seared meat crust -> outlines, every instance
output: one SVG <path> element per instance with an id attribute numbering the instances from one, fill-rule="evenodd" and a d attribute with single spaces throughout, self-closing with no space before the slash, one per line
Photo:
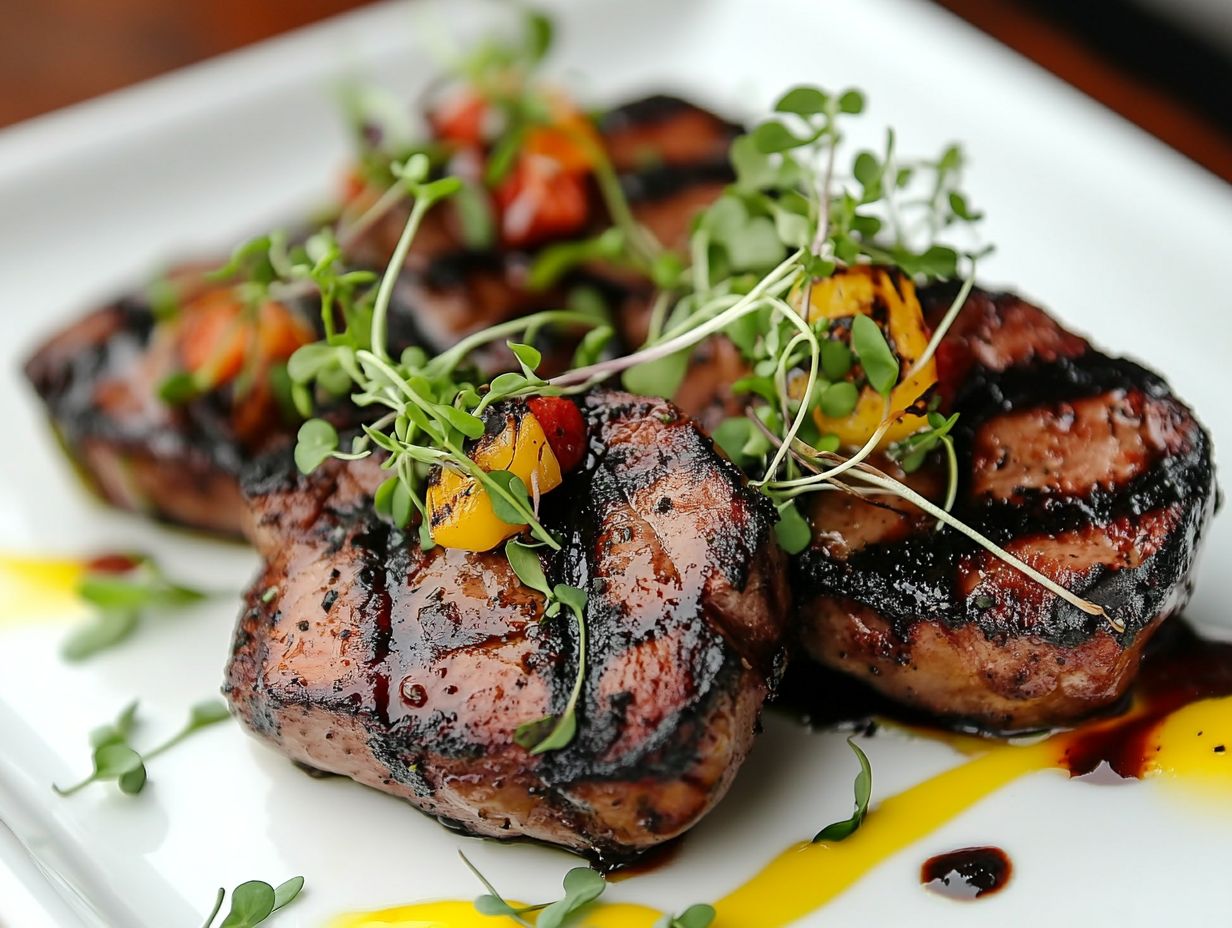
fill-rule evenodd
<path id="1" fill-rule="evenodd" d="M 906 503 L 880 507 L 837 494 L 823 494 L 812 514 L 819 534 L 794 567 L 801 633 L 806 649 L 819 661 L 859 676 L 880 691 L 910 705 L 988 729 L 1011 730 L 1062 724 L 1117 703 L 1135 677 L 1143 647 L 1160 625 L 1187 603 L 1195 557 L 1216 500 L 1209 436 L 1161 378 L 1135 363 L 1101 354 L 1032 305 L 1014 296 L 975 291 L 938 352 L 940 394 L 960 416 L 955 435 L 960 483 L 955 515 L 1059 583 L 1106 608 L 1127 626 L 1122 634 L 1070 605 L 951 529 L 936 529 L 935 521 Z M 954 296 L 952 287 L 923 293 L 927 314 L 935 324 Z M 908 478 L 934 499 L 942 497 L 943 474 L 922 472 Z"/>
<path id="2" fill-rule="evenodd" d="M 171 339 L 159 335 L 148 300 L 129 297 L 89 314 L 53 336 L 32 355 L 25 367 L 26 376 L 47 406 L 56 435 L 88 486 L 111 504 L 166 520 L 228 535 L 239 535 L 243 507 L 238 485 L 238 471 L 249 454 L 267 446 L 268 431 L 256 445 L 245 445 L 237 435 L 225 398 L 214 394 L 173 409 L 157 398 L 159 383 L 178 367 Z"/>
<path id="3" fill-rule="evenodd" d="M 157 398 L 159 383 L 181 366 L 145 295 L 133 295 L 88 315 L 52 336 L 30 359 L 25 372 L 46 405 L 58 437 L 89 486 L 111 504 L 171 522 L 226 535 L 239 535 L 244 509 L 236 475 L 253 455 L 292 440 L 296 422 L 263 415 L 250 422 L 247 435 L 235 434 L 243 411 L 274 405 L 271 398 L 234 400 L 227 386 L 174 409 Z M 570 289 L 581 284 L 594 289 L 620 319 L 644 313 L 651 295 L 643 281 L 596 273 L 574 274 L 559 287 L 541 293 L 528 289 L 525 278 L 532 256 L 509 250 L 475 251 L 462 247 L 459 224 L 446 210 L 430 212 L 397 285 L 389 319 L 389 343 L 395 351 L 416 344 L 435 354 L 480 329 L 540 310 L 564 308 Z M 649 97 L 609 111 L 599 128 L 638 217 L 668 244 L 678 244 L 696 211 L 709 203 L 731 177 L 725 151 L 738 128 L 676 97 Z M 348 257 L 357 265 L 383 269 L 405 224 L 406 212 L 393 210 L 353 246 Z M 581 333 L 549 331 L 539 337 L 544 376 L 566 369 Z M 474 360 L 486 375 L 517 367 L 502 341 L 479 352 Z M 592 209 L 596 231 L 609 223 L 596 192 Z M 176 274 L 199 286 L 201 266 Z M 302 317 L 316 325 L 319 313 L 310 305 Z"/>
<path id="4" fill-rule="evenodd" d="M 426 551 L 372 514 L 370 492 L 382 475 L 370 462 L 331 465 L 309 479 L 297 477 L 283 455 L 262 463 L 246 484 L 253 515 L 252 536 L 267 563 L 248 591 L 227 676 L 226 693 L 246 726 L 296 761 L 347 776 L 402 798 L 466 833 L 496 837 L 526 837 L 562 845 L 613 866 L 688 829 L 722 797 L 750 747 L 762 704 L 779 673 L 787 613 L 786 571 L 771 532 L 773 510 L 714 450 L 709 440 L 670 404 L 606 392 L 584 401 L 592 442 L 585 465 L 542 501 L 544 522 L 562 542 L 562 551 L 545 564 L 550 582 L 569 582 L 588 590 L 586 674 L 576 739 L 565 749 L 534 757 L 512 740 L 517 725 L 563 710 L 577 671 L 577 626 L 567 613 L 541 620 L 543 598 L 519 584 L 502 553 L 474 553 L 436 548 Z"/>

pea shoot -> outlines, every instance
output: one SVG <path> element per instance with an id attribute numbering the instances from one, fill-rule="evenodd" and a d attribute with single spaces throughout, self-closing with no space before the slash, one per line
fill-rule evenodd
<path id="1" fill-rule="evenodd" d="M 508 918 L 524 928 L 561 928 L 572 921 L 573 917 L 601 895 L 606 888 L 606 882 L 602 875 L 587 867 L 577 867 L 568 871 L 563 880 L 564 897 L 554 902 L 525 906 L 515 906 L 507 901 L 460 850 L 459 856 L 488 892 L 474 899 L 474 907 L 480 914 Z M 532 913 L 538 913 L 533 924 L 524 917 Z"/>
<path id="2" fill-rule="evenodd" d="M 172 580 L 153 559 L 145 555 L 121 555 L 94 559 L 77 587 L 77 595 L 96 610 L 94 617 L 72 632 L 61 646 L 61 655 L 69 661 L 81 661 L 119 644 L 133 634 L 144 614 L 153 610 L 178 609 L 195 603 L 205 598 L 205 593 Z"/>
<path id="3" fill-rule="evenodd" d="M 147 782 L 147 763 L 180 743 L 195 733 L 229 718 L 228 709 L 220 700 L 212 699 L 194 705 L 184 726 L 170 738 L 153 748 L 140 754 L 131 744 L 131 737 L 136 727 L 138 702 L 134 701 L 124 708 L 113 723 L 103 725 L 95 729 L 90 736 L 93 770 L 89 776 L 70 787 L 62 788 L 53 784 L 53 790 L 61 796 L 68 797 L 97 782 L 115 782 L 122 793 L 132 795 L 140 794 Z"/>
<path id="4" fill-rule="evenodd" d="M 218 928 L 252 928 L 265 922 L 275 913 L 291 903 L 301 892 L 305 882 L 303 876 L 296 876 L 276 886 L 260 881 L 248 881 L 234 888 L 231 895 L 231 907 Z M 202 927 L 211 928 L 223 905 L 226 894 L 224 888 L 218 888 L 214 904 Z"/>
<path id="5" fill-rule="evenodd" d="M 851 737 L 846 742 L 858 760 L 859 769 L 854 782 L 854 813 L 847 819 L 832 823 L 821 830 L 812 838 L 812 843 L 843 841 L 861 827 L 867 814 L 872 792 L 872 770 L 867 756 Z"/>

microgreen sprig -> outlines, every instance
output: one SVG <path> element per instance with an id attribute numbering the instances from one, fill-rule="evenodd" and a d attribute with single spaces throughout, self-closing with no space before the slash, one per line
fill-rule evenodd
<path id="1" fill-rule="evenodd" d="M 510 918 L 525 928 L 561 928 L 604 892 L 607 884 L 602 875 L 587 867 L 574 868 L 568 871 L 563 880 L 564 897 L 553 903 L 516 907 L 509 903 L 463 853 L 459 850 L 459 856 L 488 892 L 476 898 L 473 904 L 480 914 Z M 538 912 L 533 924 L 525 919 L 525 915 Z"/>
<path id="2" fill-rule="evenodd" d="M 275 887 L 263 881 L 248 881 L 234 888 L 231 895 L 231 907 L 218 928 L 254 928 L 268 920 L 271 915 L 291 903 L 301 892 L 305 882 L 303 876 L 296 876 Z M 211 928 L 224 903 L 226 892 L 221 886 L 217 891 L 213 907 L 202 927 Z"/>
<path id="3" fill-rule="evenodd" d="M 123 709 L 114 722 L 96 728 L 90 735 L 93 769 L 90 775 L 73 786 L 63 788 L 53 785 L 53 791 L 67 798 L 95 782 L 115 781 L 122 793 L 134 795 L 142 791 L 147 781 L 146 764 L 197 732 L 227 719 L 229 714 L 224 703 L 214 698 L 194 705 L 184 726 L 170 738 L 142 754 L 129 743 L 136 725 L 138 704 L 135 700 Z"/>
<path id="4" fill-rule="evenodd" d="M 587 632 L 585 613 L 587 594 L 583 589 L 565 584 L 550 585 L 544 573 L 535 547 L 513 539 L 506 543 L 504 550 L 511 567 L 523 585 L 542 594 L 545 598 L 544 618 L 551 618 L 566 608 L 573 614 L 578 627 L 577 666 L 574 682 L 564 709 L 559 716 L 549 716 L 522 724 L 515 730 L 514 741 L 534 755 L 563 748 L 572 742 L 577 730 L 577 708 L 582 692 L 586 676 Z"/>
<path id="5" fill-rule="evenodd" d="M 362 429 L 347 451 L 341 451 L 336 429 L 325 419 L 309 419 L 300 428 L 295 454 L 298 467 L 308 473 L 330 457 L 352 460 L 370 455 L 374 445 L 387 453 L 381 466 L 393 474 L 377 492 L 377 509 L 404 528 L 416 512 L 420 514 L 419 537 L 425 550 L 433 544 L 428 528 L 424 490 L 429 469 L 439 465 L 468 475 L 488 492 L 496 515 L 511 524 L 526 524 L 535 539 L 553 549 L 560 546 L 539 521 L 528 488 L 510 471 L 485 471 L 465 453 L 465 441 L 480 439 L 486 430 L 480 415 L 496 401 L 534 394 L 562 393 L 535 373 L 542 357 L 527 341 L 545 326 L 568 325 L 598 331 L 608 328 L 602 320 L 583 312 L 553 311 L 536 314 L 473 335 L 432 360 L 419 348 L 408 349 L 397 359 L 390 358 L 386 338 L 388 312 L 395 281 L 424 214 L 436 204 L 460 190 L 455 178 L 427 181 L 427 160 L 413 158 L 395 171 L 414 199 L 409 218 L 377 290 L 370 317 L 366 348 L 347 329 L 326 342 L 303 347 L 290 360 L 287 371 L 302 396 L 336 371 L 352 390 L 351 399 L 360 407 L 384 407 L 385 414 Z M 468 355 L 478 348 L 503 339 L 520 363 L 521 372 L 508 372 L 495 378 L 483 388 L 457 374 Z"/>
<path id="6" fill-rule="evenodd" d="M 193 604 L 205 598 L 205 593 L 172 580 L 152 558 L 144 555 L 124 555 L 123 570 L 88 569 L 77 587 L 77 595 L 97 610 L 95 616 L 70 634 L 61 647 L 61 655 L 70 662 L 83 660 L 120 643 L 132 634 L 144 613 L 154 609 L 174 609 Z"/>
<path id="7" fill-rule="evenodd" d="M 812 838 L 812 843 L 842 841 L 860 828 L 867 814 L 872 792 L 872 770 L 867 756 L 852 738 L 848 738 L 847 743 L 859 762 L 859 770 L 854 781 L 854 810 L 852 816 L 847 819 L 832 823 L 821 830 Z"/>

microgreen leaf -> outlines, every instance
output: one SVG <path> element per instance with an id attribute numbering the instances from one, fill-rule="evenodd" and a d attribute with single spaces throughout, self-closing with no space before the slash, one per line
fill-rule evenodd
<path id="1" fill-rule="evenodd" d="M 492 471 L 486 475 L 488 479 L 516 501 L 512 503 L 499 493 L 489 493 L 494 514 L 499 519 L 511 525 L 525 524 L 525 514 L 530 508 L 529 494 L 522 479 L 510 471 Z"/>
<path id="2" fill-rule="evenodd" d="M 523 372 L 528 378 L 536 371 L 542 360 L 542 354 L 531 345 L 514 342 L 507 342 L 508 346 L 523 367 Z"/>
<path id="3" fill-rule="evenodd" d="M 848 114 L 858 114 L 864 111 L 865 105 L 865 97 L 860 91 L 853 89 L 849 89 L 842 93 L 839 98 L 839 108 L 841 112 Z"/>
<path id="4" fill-rule="evenodd" d="M 68 661 L 81 661 L 120 643 L 130 636 L 136 628 L 139 621 L 139 611 L 135 609 L 117 610 L 101 611 L 98 615 L 70 633 L 61 646 L 61 655 Z"/>
<path id="5" fill-rule="evenodd" d="M 301 473 L 309 474 L 324 462 L 338 448 L 338 434 L 331 424 L 321 419 L 310 419 L 301 426 L 298 432 L 294 456 L 295 462 Z"/>
<path id="6" fill-rule="evenodd" d="M 544 908 L 539 914 L 536 920 L 536 928 L 560 928 L 568 918 L 601 895 L 607 886 L 602 876 L 588 867 L 579 867 L 570 870 L 563 879 L 564 898 Z"/>
<path id="7" fill-rule="evenodd" d="M 551 48 L 554 36 L 554 27 L 551 18 L 541 12 L 531 10 L 527 12 L 525 23 L 527 56 L 532 64 L 542 60 Z"/>
<path id="8" fill-rule="evenodd" d="M 869 316 L 857 315 L 852 322 L 852 347 L 870 383 L 876 391 L 884 395 L 889 395 L 897 381 L 899 373 L 899 363 L 891 351 L 879 326 Z"/>
<path id="9" fill-rule="evenodd" d="M 588 331 L 580 341 L 572 359 L 572 365 L 576 368 L 586 367 L 597 362 L 614 335 L 614 329 L 608 325 L 600 325 Z"/>
<path id="10" fill-rule="evenodd" d="M 829 101 L 828 95 L 814 86 L 797 86 L 786 92 L 777 102 L 774 107 L 775 111 L 797 114 L 803 116 L 807 116 L 827 113 Z"/>
<path id="11" fill-rule="evenodd" d="M 75 661 L 82 660 L 123 641 L 135 630 L 143 609 L 158 607 L 178 607 L 198 601 L 206 595 L 197 590 L 172 582 L 151 559 L 142 556 L 134 558 L 130 569 L 121 572 L 94 570 L 87 573 L 78 584 L 77 593 L 82 600 L 98 609 L 97 615 L 72 632 L 62 645 L 61 652 L 66 660 Z"/>
<path id="12" fill-rule="evenodd" d="M 464 182 L 458 192 L 455 203 L 463 240 L 467 247 L 476 251 L 485 251 L 491 247 L 496 235 L 496 223 L 491 202 L 487 193 L 480 184 L 473 182 Z"/>
<path id="13" fill-rule="evenodd" d="M 587 598 L 586 591 L 578 587 L 565 584 L 557 584 L 553 589 L 552 594 L 554 598 L 570 608 L 576 616 L 580 617 L 584 614 Z"/>
<path id="14" fill-rule="evenodd" d="M 620 228 L 612 227 L 591 238 L 552 244 L 542 250 L 531 265 L 527 280 L 528 287 L 533 290 L 543 290 L 553 285 L 571 269 L 590 261 L 614 261 L 623 258 L 628 244 L 626 233 Z"/>
<path id="15" fill-rule="evenodd" d="M 821 395 L 820 406 L 824 415 L 833 419 L 845 418 L 855 410 L 860 395 L 854 384 L 846 381 L 840 381 L 829 385 Z"/>
<path id="16" fill-rule="evenodd" d="M 296 876 L 278 885 L 275 889 L 275 896 L 274 911 L 281 909 L 294 900 L 302 891 L 305 881 L 303 876 Z"/>
<path id="17" fill-rule="evenodd" d="M 812 527 L 800 512 L 795 503 L 789 501 L 779 508 L 779 519 L 775 526 L 776 536 L 781 547 L 789 554 L 797 554 L 804 550 L 810 545 L 812 538 Z"/>
<path id="18" fill-rule="evenodd" d="M 266 920 L 273 911 L 275 902 L 275 889 L 269 884 L 262 881 L 248 881 L 237 886 L 232 892 L 230 911 L 221 923 L 220 928 L 251 928 Z"/>
<path id="19" fill-rule="evenodd" d="M 771 120 L 760 124 L 753 130 L 752 137 L 758 150 L 764 154 L 777 153 L 794 149 L 809 143 L 809 138 L 795 135 L 781 122 Z"/>
<path id="20" fill-rule="evenodd" d="M 552 590 L 551 605 L 557 608 L 545 611 L 545 616 L 558 612 L 560 604 L 566 606 L 572 611 L 578 627 L 578 660 L 574 683 L 564 711 L 559 717 L 548 716 L 519 725 L 513 734 L 514 742 L 534 755 L 566 747 L 575 738 L 577 727 L 576 709 L 585 680 L 586 666 L 587 633 L 585 619 L 587 595 L 583 589 L 565 584 L 557 584 Z"/>
<path id="21" fill-rule="evenodd" d="M 623 385 L 630 392 L 641 395 L 669 398 L 674 396 L 685 376 L 691 351 L 680 351 L 655 360 L 646 362 L 629 367 L 622 376 Z"/>
<path id="22" fill-rule="evenodd" d="M 823 374 L 831 381 L 839 381 L 847 375 L 852 365 L 852 354 L 850 349 L 845 343 L 835 340 L 826 340 L 820 344 L 820 358 Z"/>
<path id="23" fill-rule="evenodd" d="M 717 914 L 713 906 L 706 904 L 694 904 L 678 914 L 665 914 L 655 922 L 653 928 L 708 928 L 713 922 Z"/>
<path id="24" fill-rule="evenodd" d="M 847 743 L 857 758 L 860 768 L 854 782 L 854 811 L 852 816 L 848 819 L 830 824 L 817 833 L 813 839 L 813 843 L 825 841 L 834 842 L 841 841 L 853 834 L 862 824 L 867 814 L 872 788 L 872 771 L 868 758 L 852 738 L 848 738 Z"/>
<path id="25" fill-rule="evenodd" d="M 455 407 L 446 405 L 439 405 L 434 409 L 438 416 L 443 419 L 469 439 L 475 440 L 480 438 L 484 435 L 485 429 L 482 419 Z"/>
<path id="26" fill-rule="evenodd" d="M 197 379 L 190 373 L 185 371 L 177 371 L 163 379 L 158 387 L 158 398 L 168 405 L 180 405 L 193 399 L 202 391 Z"/>
<path id="27" fill-rule="evenodd" d="M 547 598 L 551 598 L 552 592 L 542 568 L 537 550 L 515 539 L 512 539 L 506 543 L 504 550 L 511 567 L 524 585 L 543 594 Z"/>

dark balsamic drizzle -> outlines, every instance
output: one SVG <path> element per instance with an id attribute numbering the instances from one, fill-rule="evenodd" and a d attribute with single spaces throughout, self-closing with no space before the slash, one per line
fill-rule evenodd
<path id="1" fill-rule="evenodd" d="M 1005 887 L 1011 876 L 1013 868 L 1009 857 L 1001 848 L 984 846 L 964 848 L 929 858 L 921 867 L 920 881 L 926 890 L 952 899 L 968 901 L 983 897 L 999 891 Z"/>

